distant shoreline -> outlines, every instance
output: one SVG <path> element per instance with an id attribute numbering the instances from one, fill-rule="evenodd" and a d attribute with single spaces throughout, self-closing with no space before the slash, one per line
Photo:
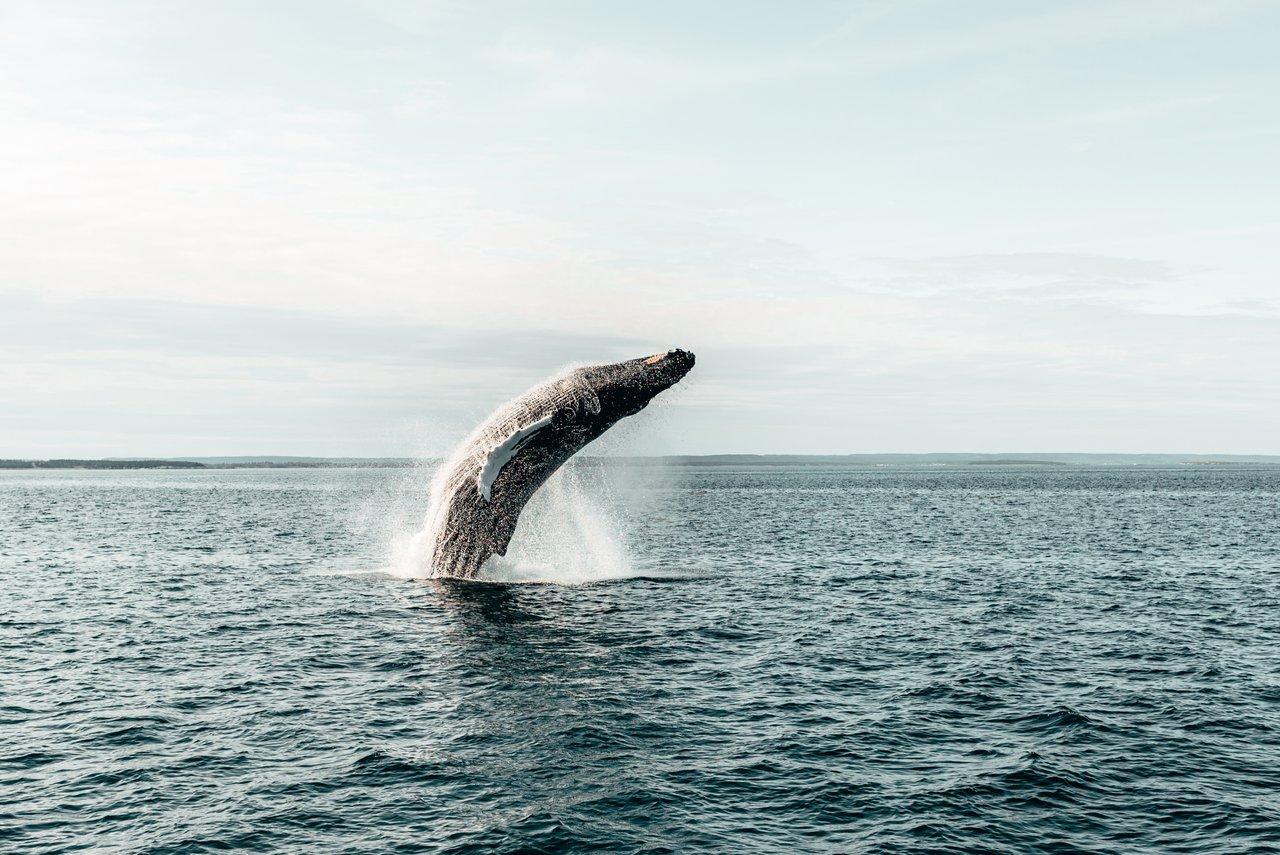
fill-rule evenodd
<path id="1" fill-rule="evenodd" d="M 661 456 L 591 457 L 587 459 L 625 465 L 661 465 L 698 467 L 721 466 L 824 466 L 873 467 L 955 467 L 978 466 L 1007 467 L 1112 467 L 1173 466 L 1215 467 L 1251 466 L 1280 467 L 1280 455 L 1135 454 L 1042 453 L 1038 454 L 921 453 L 916 454 L 780 455 L 731 454 Z M 236 469 L 403 468 L 439 463 L 439 459 L 271 456 L 245 457 L 193 457 L 184 458 L 20 459 L 0 459 L 0 470 L 38 470 Z"/>

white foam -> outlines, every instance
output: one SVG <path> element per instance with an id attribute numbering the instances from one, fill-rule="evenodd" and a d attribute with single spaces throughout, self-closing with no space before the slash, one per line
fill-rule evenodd
<path id="1" fill-rule="evenodd" d="M 632 560 L 625 526 L 640 499 L 630 481 L 634 470 L 608 466 L 596 461 L 571 460 L 548 480 L 524 508 L 506 556 L 492 556 L 474 580 L 504 583 L 545 583 L 571 585 L 632 578 L 683 578 L 683 574 L 638 569 Z M 425 521 L 421 529 L 404 530 L 390 538 L 387 564 L 369 573 L 400 579 L 431 578 L 430 554 L 436 516 L 444 511 L 437 504 L 448 500 L 434 488 Z"/>
<path id="2" fill-rule="evenodd" d="M 493 556 L 482 569 L 480 575 L 486 579 L 508 581 L 554 581 L 566 584 L 577 584 L 602 578 L 618 578 L 633 575 L 620 509 L 604 468 L 597 463 L 571 461 L 548 480 L 524 509 L 506 556 Z"/>

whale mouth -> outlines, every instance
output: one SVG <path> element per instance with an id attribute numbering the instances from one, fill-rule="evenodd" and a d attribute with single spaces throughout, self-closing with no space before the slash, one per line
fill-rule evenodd
<path id="1" fill-rule="evenodd" d="M 645 366 L 655 366 L 665 370 L 679 372 L 677 380 L 691 369 L 695 361 L 694 355 L 682 349 L 677 348 L 656 354 L 640 360 Z"/>

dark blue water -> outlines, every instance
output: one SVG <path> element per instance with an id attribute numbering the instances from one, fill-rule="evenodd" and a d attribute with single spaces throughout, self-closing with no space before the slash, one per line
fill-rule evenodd
<path id="1" fill-rule="evenodd" d="M 658 575 L 582 586 L 441 584 L 350 573 L 385 561 L 387 533 L 420 512 L 425 485 L 388 471 L 0 473 L 0 848 L 7 852 L 198 852 L 222 849 L 293 852 L 425 852 L 1276 851 L 1280 846 L 1280 470 L 682 469 L 653 482 L 639 518 L 627 520 L 635 573 Z"/>

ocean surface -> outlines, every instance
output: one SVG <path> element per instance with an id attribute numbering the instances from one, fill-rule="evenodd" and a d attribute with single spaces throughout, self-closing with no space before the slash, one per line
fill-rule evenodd
<path id="1" fill-rule="evenodd" d="M 0 472 L 0 852 L 273 852 L 1280 852 L 1280 469 L 621 467 L 582 463 L 522 522 L 512 562 L 498 576 L 551 584 L 464 584 L 415 579 L 406 544 L 425 512 L 427 472 L 416 470 L 34 471 Z"/>

